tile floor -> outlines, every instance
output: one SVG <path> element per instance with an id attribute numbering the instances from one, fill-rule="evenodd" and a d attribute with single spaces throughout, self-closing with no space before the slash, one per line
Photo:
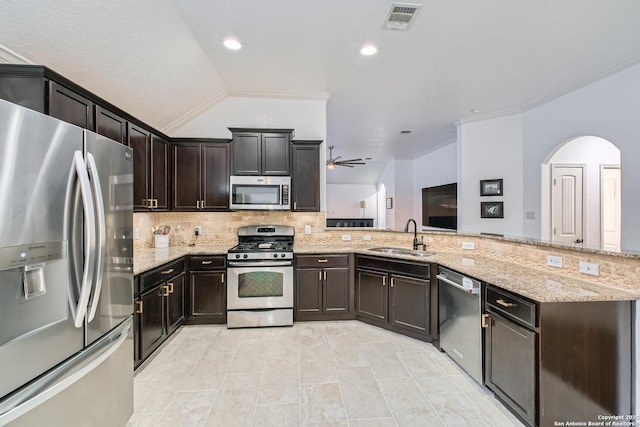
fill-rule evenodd
<path id="1" fill-rule="evenodd" d="M 479 387 L 442 353 L 431 345 L 356 321 L 341 322 L 309 322 L 283 328 L 230 329 L 216 325 L 182 327 L 135 374 L 135 397 L 134 412 L 128 426 L 359 426 L 522 426 L 487 390 Z"/>

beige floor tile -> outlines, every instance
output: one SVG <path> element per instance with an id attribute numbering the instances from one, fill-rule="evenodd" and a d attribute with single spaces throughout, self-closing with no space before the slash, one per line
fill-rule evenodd
<path id="1" fill-rule="evenodd" d="M 391 417 L 391 413 L 379 388 L 375 378 L 370 368 L 366 367 L 346 368 L 337 367 L 339 382 L 345 407 L 349 419 L 375 418 Z"/>
<path id="2" fill-rule="evenodd" d="M 300 350 L 300 384 L 336 383 L 337 379 L 332 352 L 327 345 L 316 345 L 312 347 L 303 346 Z"/>
<path id="3" fill-rule="evenodd" d="M 142 414 L 134 413 L 131 417 L 125 427 L 155 427 L 162 415 L 162 413 Z"/>
<path id="4" fill-rule="evenodd" d="M 472 425 L 475 423 L 481 425 L 490 425 L 490 423 L 473 403 L 466 393 L 456 392 L 458 393 L 437 393 L 429 394 L 428 398 L 439 416 L 444 422 L 446 426 L 460 426 L 460 427 Z"/>
<path id="5" fill-rule="evenodd" d="M 387 378 L 379 380 L 382 393 L 390 408 L 394 418 L 399 426 L 427 426 L 431 427 L 444 426 L 442 421 L 431 404 L 421 392 L 417 385 L 412 378 Z"/>
<path id="6" fill-rule="evenodd" d="M 217 426 L 239 426 L 252 426 L 255 413 L 257 390 L 245 389 L 232 389 L 230 390 L 221 390 L 218 395 L 212 407 L 205 425 L 208 427 Z"/>
<path id="7" fill-rule="evenodd" d="M 300 380 L 299 363 L 297 359 L 268 359 L 267 358 L 258 396 L 257 404 L 278 404 L 299 403 L 299 398 Z"/>
<path id="8" fill-rule="evenodd" d="M 397 425 L 393 418 L 389 417 L 390 418 L 385 418 L 371 419 L 371 418 L 355 420 L 349 420 L 349 426 L 352 427 L 396 427 Z"/>
<path id="9" fill-rule="evenodd" d="M 255 415 L 253 426 L 256 427 L 296 427 L 300 425 L 300 407 L 298 403 L 293 404 L 273 405 L 257 405 Z"/>
<path id="10" fill-rule="evenodd" d="M 181 391 L 193 391 L 216 390 L 220 389 L 231 365 L 232 359 L 206 359 L 202 358 L 187 375 L 179 389 Z"/>
<path id="11" fill-rule="evenodd" d="M 327 345 L 328 341 L 324 326 L 322 324 L 308 323 L 304 323 L 300 328 L 299 333 L 300 345 L 308 348 L 309 347 Z"/>
<path id="12" fill-rule="evenodd" d="M 522 423 L 494 398 L 486 395 L 476 394 L 468 394 L 469 397 L 484 416 L 494 427 L 524 427 L 524 424 Z"/>
<path id="13" fill-rule="evenodd" d="M 449 376 L 434 359 L 430 353 L 425 351 L 417 352 L 403 352 L 397 353 L 398 358 L 410 373 L 414 380 L 419 386 L 423 393 L 458 392 L 460 389 L 453 376 Z"/>
<path id="14" fill-rule="evenodd" d="M 302 386 L 301 411 L 301 425 L 306 426 L 347 426 L 348 424 L 339 385 L 337 383 L 329 384 L 324 384 L 306 385 Z"/>
<path id="15" fill-rule="evenodd" d="M 363 344 L 363 351 L 370 366 L 377 378 L 393 378 L 408 377 L 409 374 L 397 356 L 394 347 L 390 344 L 385 342 L 383 343 L 369 343 Z"/>
<path id="16" fill-rule="evenodd" d="M 173 427 L 177 426 L 192 427 L 199 427 L 204 425 L 217 395 L 218 391 L 205 391 L 203 392 L 177 392 L 167 409 L 160 419 L 157 425 L 159 427 Z"/>

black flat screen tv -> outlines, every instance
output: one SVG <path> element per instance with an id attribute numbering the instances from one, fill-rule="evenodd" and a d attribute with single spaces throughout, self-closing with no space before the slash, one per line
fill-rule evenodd
<path id="1" fill-rule="evenodd" d="M 457 230 L 457 183 L 435 186 L 422 189 L 422 225 L 431 227 L 455 230 Z"/>

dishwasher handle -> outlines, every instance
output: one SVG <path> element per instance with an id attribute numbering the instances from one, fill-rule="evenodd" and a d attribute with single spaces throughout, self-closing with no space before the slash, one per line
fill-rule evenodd
<path id="1" fill-rule="evenodd" d="M 449 279 L 446 276 L 439 274 L 436 276 L 438 280 L 443 282 L 454 287 L 463 291 L 466 293 L 474 295 L 479 295 L 481 289 L 477 288 L 472 288 L 470 289 L 466 288 L 460 284 L 453 281 Z"/>

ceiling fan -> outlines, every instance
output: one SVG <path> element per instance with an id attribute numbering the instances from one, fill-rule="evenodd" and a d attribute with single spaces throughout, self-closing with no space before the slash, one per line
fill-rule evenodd
<path id="1" fill-rule="evenodd" d="M 354 167 L 354 165 L 365 165 L 366 163 L 361 158 L 345 160 L 338 160 L 342 158 L 342 156 L 340 156 L 333 158 L 332 150 L 336 147 L 332 146 L 329 146 L 330 154 L 329 158 L 326 163 L 328 169 L 333 169 L 337 166 Z"/>

